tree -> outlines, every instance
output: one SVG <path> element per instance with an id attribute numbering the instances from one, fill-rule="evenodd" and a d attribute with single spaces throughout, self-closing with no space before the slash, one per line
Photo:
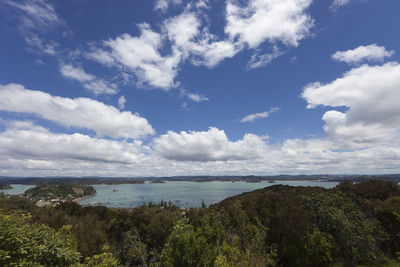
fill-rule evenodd
<path id="1" fill-rule="evenodd" d="M 0 265 L 4 266 L 15 265 L 46 266 L 67 266 L 78 262 L 81 256 L 77 249 L 77 244 L 71 233 L 71 226 L 66 226 L 62 227 L 59 232 L 45 225 L 33 224 L 30 223 L 30 215 L 17 211 L 7 212 L 0 209 Z"/>
<path id="2" fill-rule="evenodd" d="M 181 219 L 175 226 L 162 252 L 161 259 L 163 266 L 183 267 L 190 266 L 210 266 L 214 262 L 214 258 L 210 255 L 208 246 L 205 237 L 195 231 L 193 226 L 189 224 L 187 219 Z"/>

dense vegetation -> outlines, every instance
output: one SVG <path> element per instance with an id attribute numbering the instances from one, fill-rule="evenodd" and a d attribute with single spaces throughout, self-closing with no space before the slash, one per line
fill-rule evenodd
<path id="1" fill-rule="evenodd" d="M 52 184 L 45 184 L 37 185 L 36 187 L 28 189 L 24 194 L 27 197 L 34 199 L 43 199 L 64 198 L 62 199 L 68 198 L 72 199 L 95 194 L 95 189 L 91 186 L 79 185 L 67 183 L 62 183 L 58 185 Z"/>
<path id="2" fill-rule="evenodd" d="M 344 182 L 333 189 L 325 189 L 317 187 L 294 187 L 278 185 L 232 197 L 208 208 L 191 209 L 184 211 L 168 203 L 163 202 L 156 206 L 151 204 L 129 210 L 100 207 L 84 207 L 72 202 L 64 203 L 55 207 L 37 208 L 28 199 L 17 197 L 0 198 L 0 266 L 30 262 L 34 265 L 120 266 L 358 266 L 398 266 L 397 258 L 400 251 L 400 189 L 397 183 L 377 180 L 355 184 Z"/>

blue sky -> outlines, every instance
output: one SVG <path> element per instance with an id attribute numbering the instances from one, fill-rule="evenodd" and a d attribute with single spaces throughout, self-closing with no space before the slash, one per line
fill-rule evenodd
<path id="1" fill-rule="evenodd" d="M 237 0 L 193 1 L 176 0 L 134 1 L 49 1 L 41 0 L 21 1 L 1 0 L 0 8 L 0 175 L 10 176 L 49 175 L 157 176 L 170 175 L 212 175 L 356 173 L 371 174 L 400 172 L 400 37 L 398 33 L 400 2 L 396 0 L 379 1 L 375 0 L 264 0 L 242 1 Z"/>

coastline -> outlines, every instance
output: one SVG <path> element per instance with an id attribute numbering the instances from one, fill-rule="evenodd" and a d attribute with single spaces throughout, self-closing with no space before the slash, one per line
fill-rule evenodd
<path id="1" fill-rule="evenodd" d="M 91 194 L 93 195 L 88 195 L 73 199 L 73 200 L 71 201 L 76 203 L 84 199 L 85 199 L 95 196 L 95 194 Z"/>

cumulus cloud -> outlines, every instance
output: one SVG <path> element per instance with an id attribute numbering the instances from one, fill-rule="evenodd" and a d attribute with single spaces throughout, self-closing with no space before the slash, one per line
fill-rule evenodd
<path id="1" fill-rule="evenodd" d="M 377 144 L 387 142 L 397 136 L 398 137 L 400 121 L 400 105 L 397 103 L 400 98 L 400 66 L 396 61 L 379 66 L 374 66 L 364 65 L 350 70 L 341 77 L 327 84 L 316 83 L 310 84 L 304 88 L 302 95 L 304 99 L 308 102 L 308 108 L 314 108 L 318 106 L 341 107 L 347 108 L 347 111 L 342 111 L 332 110 L 325 113 L 323 119 L 326 123 L 324 128 L 329 137 L 337 141 L 338 145 L 345 147 L 367 147 Z"/>
<path id="2" fill-rule="evenodd" d="M 136 114 L 127 111 L 121 112 L 112 106 L 109 106 L 97 101 L 87 98 L 77 98 L 73 99 L 54 96 L 44 92 L 25 89 L 22 85 L 14 84 L 0 85 L 0 110 L 4 111 L 22 113 L 29 113 L 54 122 L 63 126 L 80 128 L 94 130 L 98 136 L 107 136 L 115 138 L 140 138 L 155 132 L 146 119 Z"/>
<path id="3" fill-rule="evenodd" d="M 75 67 L 71 65 L 67 64 L 61 64 L 59 69 L 62 75 L 68 78 L 76 80 L 83 83 L 84 82 L 86 82 L 94 80 L 95 78 L 94 76 L 86 73 L 83 69 L 79 67 Z"/>
<path id="4" fill-rule="evenodd" d="M 279 110 L 279 108 L 278 107 L 274 107 L 267 111 L 266 111 L 258 113 L 250 114 L 244 117 L 240 120 L 241 123 L 252 122 L 258 119 L 266 118 L 272 113 Z"/>
<path id="5" fill-rule="evenodd" d="M 94 138 L 79 133 L 71 134 L 55 134 L 42 127 L 35 125 L 31 122 L 21 121 L 5 121 L 7 129 L 0 133 L 0 155 L 7 155 L 21 159 L 50 160 L 54 161 L 63 160 L 75 160 L 93 162 L 101 162 L 130 164 L 135 163 L 143 154 L 145 150 L 142 146 L 141 142 L 128 143 L 124 141 L 119 141 Z"/>
<path id="6" fill-rule="evenodd" d="M 174 5 L 178 5 L 182 4 L 182 0 L 156 0 L 154 7 L 155 10 L 159 10 L 163 12 L 166 12 L 171 4 Z"/>
<path id="7" fill-rule="evenodd" d="M 287 139 L 281 143 L 269 144 L 267 137 L 246 133 L 242 139 L 234 141 L 229 139 L 224 131 L 213 127 L 205 131 L 169 131 L 165 134 L 155 137 L 147 147 L 138 141 L 133 142 L 103 139 L 78 133 L 72 134 L 51 133 L 47 129 L 26 121 L 1 121 L 6 128 L 0 132 L 0 174 L 5 175 L 56 175 L 61 172 L 66 175 L 102 175 L 106 176 L 141 175 L 229 175 L 264 174 L 359 173 L 370 174 L 399 172 L 400 150 L 400 109 L 398 104 L 400 83 L 400 66 L 396 61 L 378 66 L 363 65 L 352 69 L 340 77 L 326 84 L 318 83 L 308 84 L 301 95 L 308 103 L 308 109 L 323 106 L 330 108 L 322 117 L 326 137 L 303 139 Z M 42 92 L 28 90 L 18 85 L 0 86 L 0 106 L 4 111 L 36 114 L 42 118 L 49 119 L 62 125 L 95 130 L 100 135 L 124 136 L 113 123 L 125 120 L 125 115 L 136 116 L 95 101 L 86 99 L 70 99 L 52 96 Z M 144 119 L 145 124 L 147 132 L 154 132 Z M 133 120 L 123 123 L 127 128 L 132 126 Z M 98 125 L 105 127 L 114 134 L 108 133 Z M 127 132 L 131 134 L 137 130 L 130 128 Z"/>
<path id="8" fill-rule="evenodd" d="M 117 85 L 114 83 L 109 83 L 101 79 L 96 78 L 94 75 L 88 74 L 80 67 L 75 67 L 71 65 L 67 64 L 61 64 L 59 68 L 60 73 L 65 77 L 71 79 L 78 81 L 82 84 L 82 86 L 91 91 L 96 95 L 101 94 L 113 94 L 117 93 Z"/>
<path id="9" fill-rule="evenodd" d="M 116 141 L 93 138 L 80 134 L 61 134 L 51 133 L 46 129 L 28 122 L 22 121 L 14 122 L 3 122 L 6 126 L 6 130 L 0 132 L 0 175 L 56 175 L 83 176 L 87 175 L 108 176 L 158 176 L 181 175 L 246 175 L 251 174 L 260 175 L 286 173 L 291 174 L 330 173 L 335 174 L 352 173 L 363 173 L 370 174 L 399 172 L 398 163 L 400 159 L 400 143 L 398 139 L 386 144 L 363 149 L 349 150 L 334 150 L 335 142 L 327 138 L 313 139 L 289 139 L 280 144 L 267 145 L 267 138 L 249 134 L 245 135 L 240 141 L 229 141 L 224 131 L 211 127 L 208 131 L 192 132 L 170 132 L 154 139 L 151 145 L 152 149 L 138 142 L 131 143 L 123 141 Z"/>
<path id="10" fill-rule="evenodd" d="M 125 106 L 126 100 L 124 96 L 120 96 L 120 98 L 118 100 L 118 105 L 121 110 L 125 108 Z"/>
<path id="11" fill-rule="evenodd" d="M 151 30 L 150 26 L 147 24 L 140 24 L 141 35 L 135 38 L 127 33 L 114 39 L 110 39 L 104 43 L 111 50 L 106 58 L 108 58 L 99 60 L 101 63 L 114 61 L 135 73 L 140 83 L 167 90 L 178 85 L 174 81 L 174 79 L 177 74 L 177 69 L 181 55 L 176 53 L 166 56 L 161 55 L 160 50 L 162 43 L 162 39 L 160 34 Z M 103 51 L 103 55 L 107 52 Z"/>
<path id="12" fill-rule="evenodd" d="M 360 46 L 352 50 L 342 51 L 338 51 L 332 55 L 333 60 L 345 62 L 349 64 L 358 64 L 363 62 L 370 61 L 368 62 L 378 61 L 382 62 L 386 57 L 391 57 L 394 53 L 394 51 L 390 51 L 386 50 L 386 48 L 382 46 L 378 46 L 377 44 L 373 44 L 366 46 Z"/>
<path id="13" fill-rule="evenodd" d="M 227 24 L 224 31 L 229 35 L 231 40 L 237 39 L 240 42 L 246 44 L 251 48 L 255 48 L 265 41 L 276 42 L 281 42 L 287 45 L 293 46 L 297 46 L 300 40 L 307 36 L 314 22 L 306 12 L 313 0 L 283 0 L 279 1 L 271 0 L 252 0 L 244 7 L 238 4 L 237 1 L 227 0 L 226 15 Z"/>
<path id="14" fill-rule="evenodd" d="M 153 147 L 155 152 L 166 158 L 181 161 L 217 161 L 238 160 L 242 160 L 255 158 L 259 158 L 266 147 L 266 145 L 260 137 L 252 134 L 247 134 L 242 138 L 244 139 L 234 142 L 229 141 L 224 131 L 211 126 L 208 131 L 192 131 L 188 132 L 184 131 L 178 133 L 171 131 L 154 139 L 153 142 Z"/>
<path id="15" fill-rule="evenodd" d="M 87 59 L 95 61 L 106 66 L 114 66 L 116 63 L 114 59 L 109 52 L 101 49 L 100 48 L 92 47 L 88 53 L 87 51 L 84 55 Z"/>
<path id="16" fill-rule="evenodd" d="M 245 48 L 256 49 L 264 42 L 269 42 L 274 48 L 272 52 L 266 53 L 257 52 L 250 61 L 248 67 L 255 68 L 264 66 L 283 53 L 278 48 L 279 43 L 288 46 L 295 46 L 308 35 L 314 21 L 306 12 L 312 1 L 308 0 L 286 0 L 280 1 L 264 0 L 250 1 L 248 5 L 243 7 L 230 0 L 226 4 L 226 24 L 224 28 L 225 36 L 218 36 L 210 32 L 209 28 L 199 8 L 207 7 L 207 1 L 201 1 L 194 4 L 188 4 L 181 14 L 164 20 L 159 31 L 152 29 L 150 25 L 146 23 L 139 24 L 140 33 L 137 37 L 126 33 L 114 39 L 105 40 L 101 48 L 92 46 L 90 52 L 86 53 L 86 57 L 109 67 L 116 66 L 134 73 L 139 85 L 168 90 L 180 86 L 176 79 L 182 64 L 188 62 L 196 66 L 205 66 L 212 68 L 216 66 L 223 60 L 233 57 Z M 171 1 L 156 1 L 156 7 L 161 10 L 168 7 Z"/>
<path id="17" fill-rule="evenodd" d="M 189 57 L 191 61 L 194 65 L 204 65 L 211 68 L 217 65 L 223 60 L 234 56 L 241 49 L 233 43 L 227 40 L 218 40 L 217 36 L 210 33 L 206 27 L 201 28 L 202 24 L 198 16 L 195 12 L 186 11 L 181 14 L 172 18 L 168 19 L 164 22 L 164 30 L 167 34 L 169 40 L 173 42 L 173 49 L 182 54 L 185 58 Z"/>
<path id="18" fill-rule="evenodd" d="M 104 42 L 104 49 L 98 48 L 93 48 L 91 52 L 86 53 L 86 57 L 96 61 L 107 66 L 120 66 L 129 70 L 135 74 L 138 80 L 138 85 L 160 88 L 167 91 L 179 85 L 179 83 L 174 80 L 178 74 L 178 67 L 185 59 L 189 59 L 194 65 L 205 65 L 209 67 L 215 66 L 223 59 L 234 56 L 237 52 L 235 45 L 229 42 L 223 41 L 213 41 L 216 37 L 205 30 L 200 32 L 201 22 L 194 12 L 186 11 L 175 17 L 167 19 L 163 24 L 163 31 L 159 33 L 151 29 L 150 25 L 145 23 L 137 25 L 142 33 L 136 37 L 129 34 L 124 34 L 116 38 Z M 161 52 L 165 47 L 166 39 L 171 43 L 170 54 L 164 54 Z"/>

